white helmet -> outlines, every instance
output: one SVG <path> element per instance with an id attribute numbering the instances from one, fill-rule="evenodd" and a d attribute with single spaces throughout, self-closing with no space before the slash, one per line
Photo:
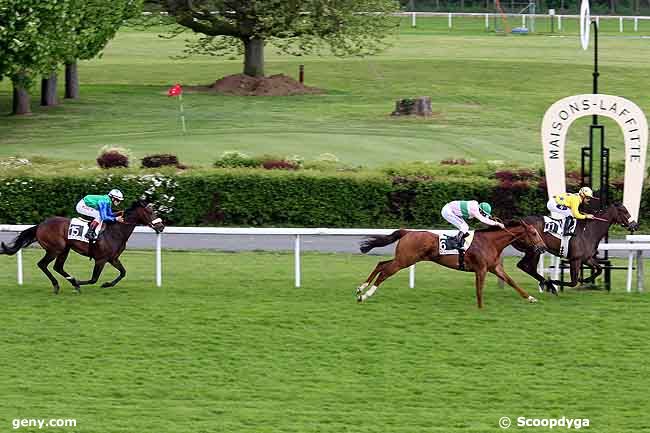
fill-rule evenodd
<path id="1" fill-rule="evenodd" d="M 120 190 L 116 189 L 112 189 L 108 194 L 108 196 L 119 201 L 123 201 L 124 198 L 122 193 Z"/>
<path id="2" fill-rule="evenodd" d="M 582 196 L 586 197 L 593 198 L 593 192 L 591 188 L 587 187 L 583 187 L 579 190 L 579 194 Z"/>

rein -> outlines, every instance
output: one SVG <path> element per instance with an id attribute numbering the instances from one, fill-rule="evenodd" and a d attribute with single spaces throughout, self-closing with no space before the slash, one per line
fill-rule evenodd
<path id="1" fill-rule="evenodd" d="M 508 233 L 514 238 L 512 242 L 513 242 L 521 237 L 526 235 L 526 234 L 525 230 L 521 235 L 516 235 L 505 227 L 504 227 L 503 231 L 504 230 Z M 520 222 L 525 229 L 525 224 L 521 219 Z M 535 230 L 537 230 L 536 228 Z"/>

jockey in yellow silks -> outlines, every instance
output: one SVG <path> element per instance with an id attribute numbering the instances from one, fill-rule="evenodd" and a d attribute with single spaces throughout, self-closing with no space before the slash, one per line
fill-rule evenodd
<path id="1" fill-rule="evenodd" d="M 564 236 L 573 234 L 571 230 L 572 225 L 572 218 L 579 219 L 592 219 L 594 215 L 588 214 L 582 214 L 579 210 L 579 206 L 583 203 L 588 203 L 591 198 L 593 198 L 593 191 L 588 187 L 582 187 L 577 194 L 565 193 L 558 194 L 550 198 L 547 204 L 547 208 L 550 212 L 562 215 L 565 219 L 564 224 Z"/>

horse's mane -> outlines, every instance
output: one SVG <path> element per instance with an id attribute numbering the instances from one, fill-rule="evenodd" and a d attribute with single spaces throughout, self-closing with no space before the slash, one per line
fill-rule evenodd
<path id="1" fill-rule="evenodd" d="M 504 222 L 504 225 L 508 228 L 509 228 L 521 225 L 521 220 L 519 219 L 511 219 L 513 220 L 508 220 Z M 475 231 L 482 232 L 490 232 L 499 230 L 501 229 L 497 226 L 492 226 L 484 228 L 482 228 Z"/>
<path id="2" fill-rule="evenodd" d="M 601 215 L 609 210 L 609 209 L 614 208 L 620 208 L 625 206 L 620 202 L 614 202 L 613 204 L 605 208 L 600 208 L 593 210 L 593 213 L 597 215 Z"/>
<path id="3" fill-rule="evenodd" d="M 138 199 L 133 201 L 129 208 L 126 209 L 125 212 L 131 212 L 137 209 L 138 208 L 143 208 L 148 206 L 148 203 L 144 200 L 142 199 Z"/>

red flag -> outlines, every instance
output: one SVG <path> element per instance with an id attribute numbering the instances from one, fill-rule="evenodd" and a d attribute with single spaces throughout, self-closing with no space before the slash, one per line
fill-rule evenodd
<path id="1" fill-rule="evenodd" d="M 180 84 L 176 84 L 168 90 L 168 96 L 179 96 L 181 93 L 182 95 L 182 88 Z"/>

